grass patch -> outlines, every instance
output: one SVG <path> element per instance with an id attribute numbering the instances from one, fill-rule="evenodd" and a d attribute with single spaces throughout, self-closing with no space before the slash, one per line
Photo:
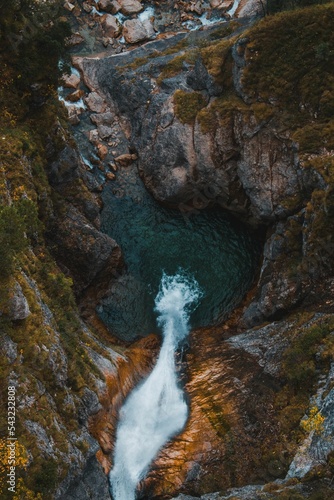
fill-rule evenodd
<path id="1" fill-rule="evenodd" d="M 206 101 L 202 94 L 198 92 L 186 92 L 181 90 L 177 90 L 174 94 L 175 115 L 182 123 L 187 124 L 193 124 L 199 111 L 206 106 Z"/>

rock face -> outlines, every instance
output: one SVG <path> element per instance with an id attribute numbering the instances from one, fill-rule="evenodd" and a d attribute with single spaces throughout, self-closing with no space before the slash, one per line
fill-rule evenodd
<path id="1" fill-rule="evenodd" d="M 122 116 L 128 120 L 132 131 L 131 141 L 138 151 L 140 172 L 146 185 L 157 200 L 177 207 L 196 204 L 198 198 L 207 199 L 207 203 L 214 201 L 238 216 L 254 224 L 262 224 L 286 217 L 288 212 L 284 205 L 284 200 L 299 193 L 303 185 L 296 147 L 290 139 L 265 121 L 258 122 L 254 116 L 246 116 L 241 109 L 225 117 L 222 126 L 210 130 L 210 123 L 204 123 L 204 119 L 194 118 L 191 123 L 176 111 L 175 92 L 179 89 L 191 96 L 200 90 L 207 100 L 213 99 L 221 93 L 221 87 L 216 84 L 199 57 L 192 67 L 187 66 L 176 76 L 162 80 L 159 90 L 155 81 L 164 65 L 169 63 L 170 57 L 163 56 L 152 59 L 134 72 L 130 71 L 125 74 L 119 74 L 116 68 L 120 63 L 120 58 L 93 61 L 85 60 L 86 80 L 102 89 Z M 133 44 L 146 34 L 141 23 L 135 19 L 124 24 L 124 36 Z M 221 120 L 213 104 L 205 109 L 209 121 Z"/>
<path id="2" fill-rule="evenodd" d="M 26 298 L 23 293 L 22 288 L 18 282 L 16 282 L 10 299 L 9 310 L 10 308 L 9 314 L 11 318 L 15 321 L 22 320 L 26 319 L 30 314 L 29 306 Z"/>
<path id="3" fill-rule="evenodd" d="M 315 224 L 307 204 L 313 193 L 330 189 L 325 176 L 303 166 L 298 151 L 298 146 L 291 137 L 244 89 L 242 76 L 247 63 L 244 56 L 249 39 L 241 38 L 231 49 L 228 69 L 233 84 L 219 74 L 225 55 L 218 53 L 219 68 L 212 68 L 208 52 L 195 48 L 190 58 L 182 48 L 196 38 L 214 50 L 209 31 L 186 36 L 182 34 L 177 40 L 158 40 L 125 54 L 103 58 L 77 58 L 76 62 L 89 89 L 99 94 L 104 105 L 90 117 L 97 128 L 97 139 L 112 140 L 111 120 L 117 121 L 122 130 L 129 153 L 113 153 L 113 164 L 136 163 L 145 185 L 159 202 L 179 209 L 190 216 L 201 209 L 216 204 L 266 235 L 262 264 L 257 284 L 236 322 L 238 335 L 227 326 L 192 332 L 190 353 L 186 354 L 187 374 L 182 380 L 190 401 L 190 416 L 185 430 L 159 453 L 147 477 L 139 486 L 139 497 L 168 498 L 179 491 L 196 495 L 179 498 L 220 499 L 238 497 L 248 499 L 276 497 L 260 486 L 241 487 L 247 482 L 261 485 L 272 480 L 282 484 L 291 477 L 297 478 L 314 465 L 317 455 L 324 460 L 332 449 L 332 433 L 327 426 L 324 435 L 331 445 L 312 434 L 297 455 L 297 439 L 290 434 L 292 420 L 295 432 L 304 413 L 308 411 L 310 391 L 299 401 L 300 382 L 289 385 L 288 358 L 295 356 L 298 364 L 298 349 L 294 349 L 294 342 L 319 321 L 322 329 L 321 316 L 311 321 L 297 315 L 281 319 L 293 308 L 299 305 L 310 291 L 309 267 L 319 279 L 321 275 L 312 257 L 312 243 Z M 101 447 L 99 459 L 107 472 L 111 465 L 115 427 L 120 402 L 133 382 L 126 367 L 125 381 L 120 384 L 113 381 L 113 388 L 100 411 L 91 419 L 93 432 Z M 321 411 L 332 425 L 332 393 L 329 382 L 327 396 L 319 399 Z M 140 39 L 129 36 L 129 28 L 141 26 L 134 18 L 124 24 L 124 36 L 130 44 Z M 306 362 L 325 373 L 327 368 L 317 361 L 321 355 L 321 348 Z M 233 106 L 224 94 L 226 85 L 233 85 Z M 206 492 L 224 490 L 233 486 L 241 486 L 224 494 Z M 296 494 L 309 494 L 303 485 L 297 485 Z M 252 328 L 269 319 L 276 320 L 265 326 Z M 180 53 L 174 50 L 176 42 L 182 42 Z M 148 361 L 145 355 L 139 363 Z"/>

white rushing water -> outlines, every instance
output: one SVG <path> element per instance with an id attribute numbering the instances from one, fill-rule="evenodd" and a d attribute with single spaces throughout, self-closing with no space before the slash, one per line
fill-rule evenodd
<path id="1" fill-rule="evenodd" d="M 130 394 L 121 410 L 116 439 L 114 459 L 114 466 L 109 475 L 111 490 L 114 500 L 134 500 L 136 495 L 136 486 L 140 480 L 144 478 L 152 461 L 165 443 L 183 429 L 188 415 L 188 408 L 183 396 L 183 392 L 178 386 L 175 368 L 175 351 L 182 340 L 188 335 L 190 308 L 197 303 L 201 295 L 197 282 L 188 278 L 181 274 L 173 276 L 163 275 L 160 290 L 155 301 L 155 309 L 159 315 L 158 323 L 163 333 L 163 342 L 157 362 L 153 370 L 146 380 Z"/>

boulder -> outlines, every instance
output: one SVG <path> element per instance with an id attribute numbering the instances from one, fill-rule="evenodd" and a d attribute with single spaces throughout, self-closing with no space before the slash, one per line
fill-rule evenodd
<path id="1" fill-rule="evenodd" d="M 111 127 L 104 125 L 98 125 L 98 132 L 99 136 L 101 139 L 105 139 L 109 138 L 112 134 L 112 132 L 113 132 Z"/>
<path id="2" fill-rule="evenodd" d="M 96 92 L 92 92 L 88 94 L 89 95 L 85 98 L 85 102 L 91 112 L 92 111 L 98 113 L 103 113 L 106 109 L 106 104 L 101 96 Z"/>
<path id="3" fill-rule="evenodd" d="M 120 34 L 122 30 L 122 26 L 121 25 L 116 17 L 110 14 L 105 14 L 105 15 L 101 17 L 102 25 L 103 28 L 107 36 L 112 38 L 116 37 Z"/>
<path id="4" fill-rule="evenodd" d="M 73 33 L 67 40 L 68 45 L 71 46 L 75 46 L 80 44 L 84 42 L 85 39 L 84 38 L 80 33 Z"/>
<path id="5" fill-rule="evenodd" d="M 64 4 L 64 8 L 70 12 L 71 12 L 75 9 L 75 5 L 67 1 Z"/>
<path id="6" fill-rule="evenodd" d="M 141 21 L 137 19 L 127 20 L 124 24 L 123 32 L 126 42 L 133 44 L 147 40 L 153 37 L 155 33 L 153 26 L 150 20 Z"/>
<path id="7" fill-rule="evenodd" d="M 84 91 L 80 89 L 77 89 L 77 90 L 69 94 L 66 98 L 66 100 L 72 102 L 76 102 L 80 100 L 84 95 Z"/>
<path id="8" fill-rule="evenodd" d="M 98 6 L 101 12 L 102 11 L 112 14 L 115 14 L 119 12 L 121 8 L 120 4 L 116 0 L 110 1 L 112 0 L 99 0 L 98 5 Z"/>
<path id="9" fill-rule="evenodd" d="M 143 6 L 141 4 L 138 0 L 119 0 L 118 4 L 119 3 L 121 7 L 121 12 L 125 15 L 130 15 L 138 13 L 143 10 Z"/>
<path id="10" fill-rule="evenodd" d="M 93 11 L 93 6 L 86 1 L 82 3 L 83 10 L 87 13 L 91 13 L 92 9 Z"/>
<path id="11" fill-rule="evenodd" d="M 79 86 L 80 82 L 80 77 L 74 74 L 70 74 L 72 75 L 64 75 L 62 76 L 63 86 L 66 88 L 76 89 Z"/>

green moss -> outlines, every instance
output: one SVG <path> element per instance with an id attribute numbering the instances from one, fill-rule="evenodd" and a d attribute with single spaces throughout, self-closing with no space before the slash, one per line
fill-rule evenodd
<path id="1" fill-rule="evenodd" d="M 284 353 L 282 366 L 285 377 L 294 385 L 300 388 L 305 385 L 311 386 L 315 382 L 316 374 L 316 363 L 315 356 L 319 349 L 319 347 L 323 340 L 330 332 L 333 327 L 333 320 L 327 320 L 309 328 L 299 333 L 293 341 L 290 347 Z"/>
<path id="2" fill-rule="evenodd" d="M 181 90 L 177 90 L 174 94 L 175 114 L 178 119 L 183 123 L 189 124 L 193 124 L 199 111 L 206 105 L 206 101 L 202 94 L 198 92 L 186 92 Z"/>
<path id="3" fill-rule="evenodd" d="M 198 51 L 195 49 L 180 54 L 169 61 L 163 68 L 157 80 L 158 85 L 160 85 L 164 79 L 170 78 L 176 75 L 182 71 L 185 62 L 190 63 L 195 63 L 195 61 L 198 56 Z"/>
<path id="4" fill-rule="evenodd" d="M 251 112 L 241 99 L 231 94 L 227 94 L 216 99 L 207 107 L 200 110 L 198 114 L 198 121 L 201 127 L 202 132 L 207 133 L 213 133 L 218 127 L 223 128 L 227 127 L 233 118 L 236 112 L 240 112 L 244 114 L 244 116 L 250 116 Z"/>

